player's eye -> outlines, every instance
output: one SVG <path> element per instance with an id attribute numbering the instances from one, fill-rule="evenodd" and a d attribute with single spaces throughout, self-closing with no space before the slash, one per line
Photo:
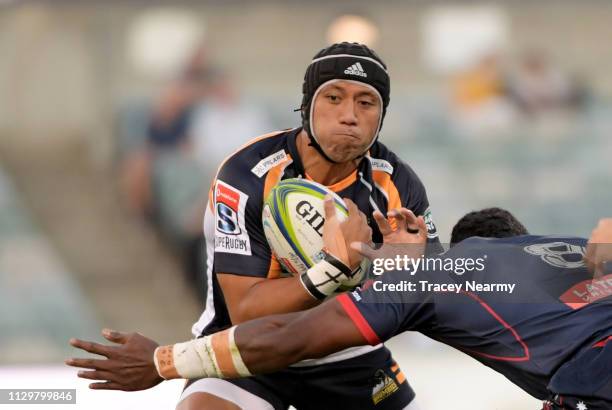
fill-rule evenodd
<path id="1" fill-rule="evenodd" d="M 369 107 L 367 108 L 374 106 L 374 103 L 372 101 L 366 100 L 359 100 L 358 102 L 361 106 L 365 107 Z"/>
<path id="2" fill-rule="evenodd" d="M 340 97 L 337 95 L 332 94 L 328 94 L 326 97 L 330 102 L 335 103 L 339 102 L 340 101 Z"/>

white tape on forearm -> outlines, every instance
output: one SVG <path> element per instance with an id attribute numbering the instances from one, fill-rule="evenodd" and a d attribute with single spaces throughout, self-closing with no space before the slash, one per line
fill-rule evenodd
<path id="1" fill-rule="evenodd" d="M 234 338 L 235 326 L 212 335 L 182 343 L 157 348 L 154 355 L 155 365 L 160 376 L 165 379 L 182 378 L 191 379 L 208 377 L 225 378 L 250 376 L 251 374 L 242 359 Z"/>
<path id="2" fill-rule="evenodd" d="M 190 345 L 188 349 L 194 352 L 198 359 L 191 361 L 192 353 L 181 356 L 179 351 L 175 348 L 175 359 L 177 370 L 183 377 L 188 379 L 206 377 L 223 377 L 219 369 L 214 351 L 211 345 L 212 335 L 189 341 Z M 179 344 L 184 346 L 185 344 Z"/>

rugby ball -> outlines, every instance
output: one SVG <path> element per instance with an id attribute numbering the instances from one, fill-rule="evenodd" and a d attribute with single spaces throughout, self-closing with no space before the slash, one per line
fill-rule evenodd
<path id="1" fill-rule="evenodd" d="M 265 236 L 275 256 L 286 272 L 296 275 L 300 275 L 321 260 L 323 244 L 324 204 L 324 199 L 327 194 L 333 195 L 338 220 L 343 221 L 348 217 L 348 209 L 342 198 L 326 187 L 318 183 L 303 179 L 288 179 L 282 181 L 272 188 L 263 206 L 262 221 Z M 363 275 L 358 271 L 353 281 L 342 288 L 348 288 L 358 285 Z"/>

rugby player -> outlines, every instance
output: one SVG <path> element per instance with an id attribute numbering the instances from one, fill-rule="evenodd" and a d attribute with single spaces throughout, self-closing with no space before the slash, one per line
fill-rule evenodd
<path id="1" fill-rule="evenodd" d="M 209 290 L 206 309 L 192 330 L 195 337 L 202 337 L 248 320 L 272 314 L 300 311 L 318 305 L 340 285 L 331 281 L 324 289 L 312 285 L 327 262 L 323 261 L 302 277 L 283 274 L 280 262 L 291 272 L 291 260 L 276 261 L 264 236 L 261 219 L 263 203 L 270 189 L 284 178 L 307 178 L 326 185 L 346 200 L 353 218 L 361 219 L 358 209 L 366 215 L 381 214 L 404 207 L 423 217 L 427 224 L 429 241 L 439 243 L 431 217 L 425 188 L 413 170 L 377 140 L 389 104 L 390 82 L 386 64 L 367 46 L 354 43 L 342 43 L 329 46 L 317 53 L 305 72 L 301 109 L 302 127 L 273 133 L 258 138 L 236 152 L 222 163 L 212 186 L 204 219 L 204 233 L 206 238 Z M 314 408 L 390 409 L 405 408 L 413 401 L 414 393 L 389 352 L 382 344 L 371 345 L 363 344 L 326 357 L 302 362 L 282 372 L 239 380 L 200 379 L 189 382 L 182 395 L 178 409 L 209 408 L 233 405 L 250 409 L 282 409 L 291 404 L 301 409 Z M 372 397 L 377 370 L 396 379 L 399 387 L 384 397 Z M 382 242 L 384 237 L 372 220 L 371 241 Z M 363 257 L 349 249 L 353 267 L 357 266 Z M 361 225 L 350 223 L 345 227 Z"/>
<path id="2" fill-rule="evenodd" d="M 366 342 L 374 346 L 401 332 L 414 330 L 458 349 L 502 374 L 534 397 L 545 400 L 543 409 L 603 410 L 612 408 L 612 270 L 609 265 L 612 258 L 612 219 L 601 220 L 588 241 L 574 237 L 526 235 L 526 229 L 507 212 L 491 209 L 465 215 L 454 228 L 452 243 L 467 237 L 441 256 L 455 260 L 489 255 L 484 270 L 470 276 L 483 282 L 518 281 L 517 295 L 502 297 L 484 292 L 430 292 L 419 295 L 419 299 L 376 292 L 373 286 L 340 295 L 308 311 L 272 316 L 250 321 L 198 340 L 163 347 L 139 334 L 126 334 L 107 330 L 105 337 L 122 345 L 110 347 L 72 339 L 73 345 L 93 353 L 105 355 L 108 359 L 72 359 L 68 364 L 97 370 L 83 373 L 82 377 L 106 381 L 95 388 L 139 390 L 158 383 L 161 379 L 153 368 L 153 362 L 164 379 L 202 376 L 228 378 L 273 371 L 305 358 L 314 358 Z M 405 243 L 423 243 L 426 235 L 423 220 L 402 209 L 404 221 L 397 224 L 395 230 Z M 369 258 L 380 257 L 381 253 L 362 243 L 350 245 Z M 407 278 L 406 272 L 388 272 L 383 277 L 388 284 Z M 395 378 L 380 373 L 380 385 L 383 390 L 397 382 Z M 326 219 L 333 220 L 333 205 L 329 200 L 326 204 Z M 392 229 L 384 219 L 376 218 L 383 232 Z M 458 281 L 455 275 L 437 275 L 440 281 Z M 416 225 L 419 231 L 414 235 L 402 229 Z M 332 252 L 339 253 L 332 242 L 325 242 Z M 484 229 L 481 221 L 492 221 Z M 485 237 L 471 237 L 470 231 Z"/>

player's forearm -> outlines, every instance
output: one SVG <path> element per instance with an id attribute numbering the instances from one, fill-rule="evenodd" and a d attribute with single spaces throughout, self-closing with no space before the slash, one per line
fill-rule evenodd
<path id="1" fill-rule="evenodd" d="M 292 277 L 270 280 L 265 280 L 253 285 L 240 301 L 236 307 L 230 308 L 230 312 L 232 323 L 239 324 L 254 319 L 270 315 L 294 312 L 312 308 L 321 302 L 312 297 L 305 289 L 300 282 L 298 278 Z"/>
<path id="2" fill-rule="evenodd" d="M 302 359 L 309 351 L 307 337 L 298 338 L 290 334 L 292 321 L 299 313 L 269 316 L 251 321 L 200 339 L 158 348 L 155 352 L 155 361 L 158 372 L 164 379 L 209 377 L 226 378 L 246 377 L 255 374 L 279 370 Z"/>
<path id="3" fill-rule="evenodd" d="M 308 357 L 312 355 L 320 355 L 309 349 L 309 337 L 301 337 L 295 333 L 295 322 L 304 313 L 296 312 L 287 314 L 270 316 L 247 322 L 239 326 L 235 333 L 235 339 L 241 356 L 249 370 L 253 373 L 264 373 L 279 370 Z"/>
<path id="4" fill-rule="evenodd" d="M 156 367 L 163 378 L 191 378 L 214 377 L 223 378 L 244 377 L 253 374 L 275 371 L 306 358 L 318 358 L 351 346 L 363 345 L 365 340 L 336 300 L 332 300 L 308 311 L 271 316 L 247 322 L 224 331 L 196 340 L 158 348 L 155 352 Z"/>
<path id="5" fill-rule="evenodd" d="M 360 269 L 353 271 L 341 260 L 324 248 L 322 252 L 324 257 L 297 278 L 297 277 L 260 281 L 251 286 L 237 304 L 239 308 L 229 308 L 233 324 L 241 323 L 246 320 L 272 314 L 293 312 L 311 308 L 334 293 L 341 284 L 354 280 L 356 275 L 361 273 Z"/>

